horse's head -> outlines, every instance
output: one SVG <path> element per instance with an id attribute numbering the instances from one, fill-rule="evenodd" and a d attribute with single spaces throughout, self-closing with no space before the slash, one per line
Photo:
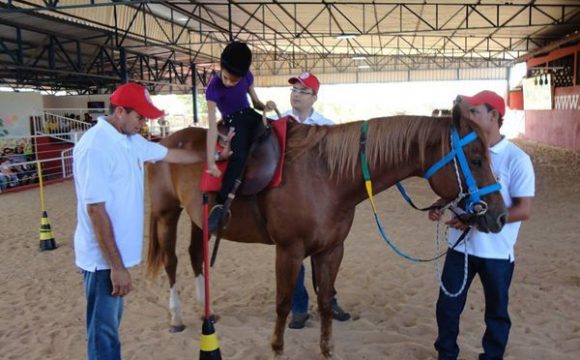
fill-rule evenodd
<path id="1" fill-rule="evenodd" d="M 440 159 L 436 159 L 437 155 L 433 155 L 430 163 L 430 167 L 423 176 L 428 179 L 435 192 L 448 202 L 454 201 L 465 213 L 459 215 L 463 221 L 471 225 L 475 225 L 480 231 L 497 233 L 501 230 L 507 220 L 507 212 L 500 191 L 501 187 L 497 182 L 491 167 L 487 141 L 483 132 L 479 126 L 470 119 L 470 107 L 458 97 L 453 109 L 453 118 L 449 136 L 450 145 L 446 155 Z"/>

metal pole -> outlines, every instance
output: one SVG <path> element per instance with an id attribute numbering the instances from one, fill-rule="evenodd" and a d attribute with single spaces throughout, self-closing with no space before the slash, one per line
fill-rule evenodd
<path id="1" fill-rule="evenodd" d="M 196 65 L 192 64 L 193 67 L 192 72 L 192 86 L 193 108 L 193 121 L 195 125 L 199 124 L 198 112 L 197 95 L 197 72 Z"/>
<path id="2" fill-rule="evenodd" d="M 121 77 L 122 83 L 128 83 L 129 79 L 128 77 L 127 64 L 127 60 L 126 51 L 124 47 L 120 47 L 122 48 L 119 48 L 120 56 L 120 67 Z"/>

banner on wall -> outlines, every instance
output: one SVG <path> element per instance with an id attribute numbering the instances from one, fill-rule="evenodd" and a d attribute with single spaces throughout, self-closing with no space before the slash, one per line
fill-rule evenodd
<path id="1" fill-rule="evenodd" d="M 8 113 L 0 111 L 0 137 L 24 137 L 30 135 L 29 124 L 29 114 L 24 115 L 15 113 Z"/>
<path id="2" fill-rule="evenodd" d="M 25 153 L 29 153 L 31 150 L 31 144 L 28 131 L 28 126 L 22 128 L 21 122 L 16 114 L 2 114 L 0 117 L 0 154 L 2 154 L 8 149 L 12 150 L 17 146 L 24 145 Z"/>
<path id="3" fill-rule="evenodd" d="M 522 80 L 523 90 L 524 110 L 551 110 L 553 107 L 553 90 L 551 74 L 545 74 L 529 78 L 525 78 Z"/>
<path id="4" fill-rule="evenodd" d="M 575 86 L 571 87 L 566 87 L 556 88 L 555 95 L 555 101 L 554 108 L 558 110 L 573 110 L 580 111 L 580 86 Z"/>
<path id="5" fill-rule="evenodd" d="M 2 125 L 0 125 L 0 137 L 29 137 L 31 134 L 30 122 L 31 117 L 38 113 L 36 109 L 43 109 L 42 95 L 37 93 L 19 93 L 5 92 L 0 94 L 0 117 Z"/>

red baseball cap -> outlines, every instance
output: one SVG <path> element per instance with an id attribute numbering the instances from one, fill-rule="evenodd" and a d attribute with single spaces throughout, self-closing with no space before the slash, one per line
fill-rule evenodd
<path id="1" fill-rule="evenodd" d="M 320 85 L 320 83 L 317 77 L 312 74 L 308 72 L 303 72 L 303 73 L 296 77 L 292 77 L 287 81 L 291 84 L 294 84 L 298 82 L 307 88 L 313 89 L 314 95 L 317 95 Z"/>
<path id="2" fill-rule="evenodd" d="M 142 116 L 149 119 L 155 119 L 164 115 L 164 111 L 160 110 L 153 105 L 148 90 L 142 85 L 135 83 L 128 83 L 120 86 L 114 91 L 110 98 L 110 101 L 112 105 L 120 106 L 133 109 Z"/>
<path id="3" fill-rule="evenodd" d="M 486 104 L 492 107 L 499 112 L 502 117 L 505 115 L 505 102 L 503 98 L 496 93 L 491 91 L 486 90 L 478 93 L 473 96 L 465 96 L 461 95 L 462 100 L 466 101 L 468 103 L 473 106 L 477 106 L 481 105 Z"/>

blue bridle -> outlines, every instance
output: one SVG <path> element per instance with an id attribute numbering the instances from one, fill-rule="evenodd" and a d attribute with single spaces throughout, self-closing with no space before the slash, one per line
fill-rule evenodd
<path id="1" fill-rule="evenodd" d="M 468 213 L 482 215 L 487 209 L 487 204 L 480 199 L 482 197 L 493 192 L 501 190 L 501 185 L 497 182 L 479 189 L 468 165 L 466 157 L 463 150 L 463 147 L 477 139 L 477 133 L 471 132 L 461 139 L 456 128 L 452 126 L 451 133 L 451 151 L 427 170 L 424 175 L 424 179 L 429 179 L 438 171 L 450 162 L 457 160 L 463 173 L 468 190 L 467 194 L 459 194 L 458 199 L 466 195 L 468 196 L 464 210 Z M 461 182 L 459 177 L 458 180 L 459 185 L 461 188 Z"/>

